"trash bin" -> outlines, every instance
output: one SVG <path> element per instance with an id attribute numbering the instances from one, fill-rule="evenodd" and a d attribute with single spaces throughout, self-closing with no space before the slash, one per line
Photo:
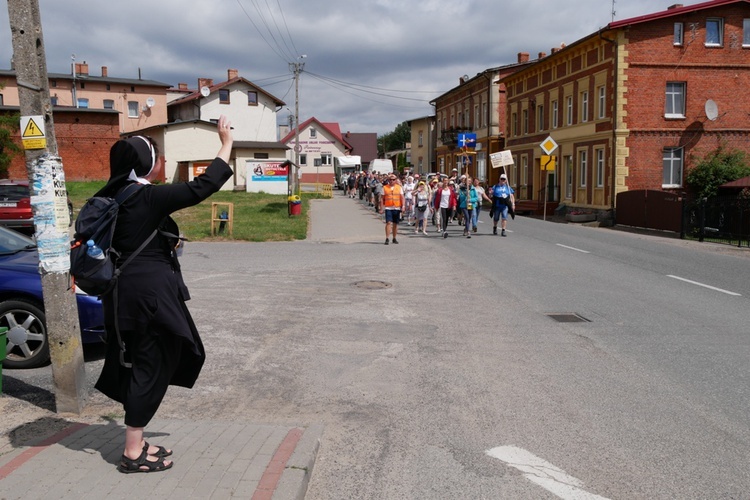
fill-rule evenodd
<path id="1" fill-rule="evenodd" d="M 8 328 L 6 327 L 0 327 L 0 394 L 2 394 L 2 363 L 6 357 L 6 344 L 7 342 L 6 335 Z"/>
<path id="2" fill-rule="evenodd" d="M 301 215 L 301 198 L 297 195 L 293 195 L 288 197 L 289 205 L 289 215 Z"/>

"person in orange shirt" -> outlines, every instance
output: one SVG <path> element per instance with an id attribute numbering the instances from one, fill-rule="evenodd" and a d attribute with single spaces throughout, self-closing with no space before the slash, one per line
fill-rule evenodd
<path id="1" fill-rule="evenodd" d="M 403 207 L 405 206 L 405 199 L 402 186 L 397 182 L 397 178 L 393 173 L 388 176 L 387 182 L 383 187 L 383 193 L 381 197 L 380 209 L 380 213 L 385 212 L 385 232 L 386 236 L 385 245 L 389 245 L 389 237 L 392 233 L 392 240 L 394 244 L 398 244 L 397 237 L 397 229 Z"/>

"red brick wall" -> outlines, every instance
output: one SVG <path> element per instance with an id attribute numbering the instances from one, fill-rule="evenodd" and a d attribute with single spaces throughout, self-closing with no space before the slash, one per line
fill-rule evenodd
<path id="1" fill-rule="evenodd" d="M 56 111 L 53 116 L 58 152 L 62 159 L 66 181 L 105 180 L 109 178 L 109 151 L 111 147 L 119 138 L 118 113 L 98 113 L 71 111 Z M 20 155 L 14 158 L 9 170 L 9 178 L 28 178 L 24 155 Z M 20 145 L 20 136 L 16 134 L 17 141 Z"/>

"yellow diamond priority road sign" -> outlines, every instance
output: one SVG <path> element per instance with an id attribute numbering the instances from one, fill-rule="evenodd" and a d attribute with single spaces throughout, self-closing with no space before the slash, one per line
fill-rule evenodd
<path id="1" fill-rule="evenodd" d="M 45 149 L 46 147 L 45 125 L 43 116 L 39 115 L 40 116 L 22 116 L 20 121 L 22 133 L 21 136 L 24 149 L 28 150 L 33 149 Z"/>
<path id="2" fill-rule="evenodd" d="M 548 155 L 549 155 L 558 148 L 558 145 L 550 135 L 540 144 L 541 149 Z"/>

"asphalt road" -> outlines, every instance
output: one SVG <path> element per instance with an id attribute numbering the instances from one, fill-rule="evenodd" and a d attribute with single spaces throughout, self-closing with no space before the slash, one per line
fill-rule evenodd
<path id="1" fill-rule="evenodd" d="M 337 194 L 336 211 L 347 211 L 344 219 L 329 213 L 307 241 L 283 243 L 189 243 L 182 265 L 193 297 L 190 305 L 208 349 L 208 362 L 194 390 L 172 389 L 158 414 L 159 418 L 236 419 L 259 422 L 326 425 L 308 492 L 307 499 L 369 499 L 744 498 L 750 490 L 749 454 L 750 358 L 750 251 L 604 229 L 558 224 L 520 216 L 509 224 L 509 238 L 493 237 L 486 212 L 478 234 L 466 240 L 453 225 L 449 239 L 403 233 L 399 245 L 383 246 L 382 225 L 366 208 Z M 99 415 L 118 411 L 108 400 L 93 392 L 86 412 Z M 12 375 L 44 388 L 48 376 L 42 369 Z M 94 379 L 101 361 L 87 363 L 87 376 Z M 556 322 L 555 313 L 580 322 Z"/>

